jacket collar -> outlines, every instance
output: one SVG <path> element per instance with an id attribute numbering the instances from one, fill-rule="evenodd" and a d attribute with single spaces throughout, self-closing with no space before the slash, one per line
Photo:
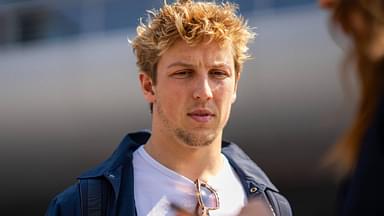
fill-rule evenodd
<path id="1" fill-rule="evenodd" d="M 251 184 L 255 184 L 260 188 L 264 188 L 266 187 L 275 191 L 278 192 L 278 190 L 272 183 L 267 176 L 257 164 L 253 162 L 245 152 L 239 148 L 239 146 L 232 142 L 223 141 L 222 146 L 222 153 L 226 156 L 230 163 L 237 173 L 237 174 L 242 176 L 245 180 Z M 249 184 L 248 187 L 252 187 Z"/>
<path id="2" fill-rule="evenodd" d="M 131 159 L 134 151 L 140 146 L 146 143 L 150 136 L 150 130 L 144 130 L 136 132 L 127 134 L 121 142 L 118 147 L 108 159 L 96 167 L 90 170 L 85 172 L 78 177 L 79 179 L 88 178 L 95 178 L 108 175 L 114 172 L 121 167 L 124 161 Z"/>
<path id="3" fill-rule="evenodd" d="M 113 153 L 111 157 L 98 166 L 84 173 L 78 177 L 78 179 L 95 178 L 103 176 L 107 177 L 111 181 L 116 191 L 114 192 L 120 191 L 115 187 L 119 187 L 119 180 L 121 177 L 121 169 L 125 161 L 131 161 L 133 152 L 140 146 L 146 143 L 150 136 L 151 135 L 149 130 L 145 130 L 127 134 L 118 147 Z M 271 182 L 262 170 L 234 143 L 223 141 L 222 146 L 222 152 L 227 158 L 238 174 L 243 176 L 247 181 L 278 191 L 276 187 Z"/>

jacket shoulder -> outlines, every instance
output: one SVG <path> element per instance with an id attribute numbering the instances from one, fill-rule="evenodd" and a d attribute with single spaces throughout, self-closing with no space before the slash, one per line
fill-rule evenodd
<path id="1" fill-rule="evenodd" d="M 285 196 L 284 197 L 281 193 L 271 190 L 266 189 L 266 194 L 271 205 L 274 210 L 276 215 L 283 216 L 291 216 L 293 215 L 291 206 Z"/>
<path id="2" fill-rule="evenodd" d="M 68 215 L 75 216 L 80 216 L 81 214 L 80 199 L 79 187 L 78 183 L 76 183 L 54 197 L 50 203 L 47 210 L 45 214 L 45 216 L 64 216 Z"/>
<path id="3" fill-rule="evenodd" d="M 238 172 L 240 174 L 247 179 L 251 179 L 258 183 L 266 186 L 278 192 L 278 190 L 272 183 L 268 177 L 262 169 L 236 144 L 231 142 L 224 142 L 223 145 L 222 152 L 227 158 L 231 164 Z"/>
<path id="4" fill-rule="evenodd" d="M 264 172 L 244 151 L 239 148 L 235 143 L 223 143 L 222 152 L 226 155 L 233 167 L 238 173 L 240 178 L 250 180 L 255 183 L 260 185 L 264 185 L 265 189 L 265 193 L 277 216 L 292 216 L 292 210 L 288 201 L 279 191 L 272 183 Z"/>

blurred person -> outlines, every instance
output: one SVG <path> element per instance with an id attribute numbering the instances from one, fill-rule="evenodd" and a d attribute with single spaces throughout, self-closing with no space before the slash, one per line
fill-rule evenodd
<path id="1" fill-rule="evenodd" d="M 223 129 L 227 123 L 232 105 L 236 99 L 236 92 L 244 61 L 249 57 L 247 44 L 255 35 L 242 17 L 236 14 L 237 6 L 231 3 L 216 4 L 215 2 L 194 2 L 190 0 L 180 0 L 170 4 L 166 3 L 158 10 L 149 11 L 149 20 L 138 25 L 137 36 L 131 41 L 139 69 L 139 80 L 144 97 L 149 104 L 152 117 L 152 131 L 141 131 L 128 134 L 110 158 L 97 167 L 81 175 L 78 183 L 70 187 L 53 199 L 46 213 L 47 216 L 60 215 L 174 215 L 178 212 L 171 206 L 179 206 L 188 212 L 192 212 L 196 209 L 199 215 L 236 215 L 240 212 L 247 213 L 261 211 L 266 211 L 266 215 L 288 216 L 292 214 L 288 201 L 279 192 L 264 173 L 236 144 L 222 140 Z M 249 199 L 260 199 L 258 206 L 253 202 L 243 210 Z"/>
<path id="2" fill-rule="evenodd" d="M 336 33 L 343 33 L 344 39 L 348 39 L 348 46 L 349 52 L 346 58 L 345 66 L 352 64 L 357 75 L 359 96 L 358 105 L 352 124 L 339 142 L 334 147 L 328 156 L 328 160 L 337 167 L 337 172 L 343 176 L 338 199 L 338 215 L 384 215 L 384 172 L 384 67 L 384 0 L 319 0 L 319 5 L 330 11 L 332 25 Z"/>

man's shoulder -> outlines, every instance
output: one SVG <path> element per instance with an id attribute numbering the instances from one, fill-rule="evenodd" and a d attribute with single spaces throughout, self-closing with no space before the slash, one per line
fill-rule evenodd
<path id="1" fill-rule="evenodd" d="M 50 203 L 45 215 L 45 216 L 66 215 L 71 215 L 75 216 L 80 215 L 80 198 L 79 187 L 77 183 L 69 187 L 62 192 L 55 196 Z"/>
<path id="2" fill-rule="evenodd" d="M 95 178 L 107 175 L 114 172 L 123 164 L 129 160 L 131 160 L 133 152 L 140 146 L 144 144 L 148 139 L 150 135 L 150 131 L 146 130 L 142 130 L 136 132 L 128 133 L 122 140 L 111 156 L 101 163 L 95 167 L 86 171 L 79 176 L 79 179 L 91 178 Z"/>
<path id="3" fill-rule="evenodd" d="M 227 142 L 223 142 L 222 152 L 226 157 L 241 179 L 248 181 L 253 184 L 260 188 L 264 191 L 268 198 L 272 207 L 275 211 L 275 215 L 280 216 L 292 216 L 292 211 L 290 205 L 288 201 L 279 191 L 272 183 L 266 174 L 240 147 L 233 143 Z M 249 188 L 252 193 L 253 186 Z M 258 190 L 253 190 L 254 193 Z"/>
<path id="4" fill-rule="evenodd" d="M 257 183 L 265 186 L 273 190 L 278 192 L 278 190 L 273 184 L 263 170 L 244 152 L 239 146 L 232 142 L 223 141 L 222 153 L 226 156 L 233 168 L 245 178 L 253 181 Z"/>
<path id="5" fill-rule="evenodd" d="M 145 130 L 127 134 L 123 139 L 118 147 L 109 158 L 97 166 L 86 171 L 78 177 L 79 181 L 86 179 L 94 179 L 98 178 L 105 176 L 109 177 L 113 177 L 116 179 L 120 179 L 120 174 L 122 174 L 117 171 L 121 171 L 121 165 L 126 161 L 126 157 L 130 157 L 133 151 L 139 146 L 147 140 L 150 134 L 148 131 Z M 55 196 L 50 203 L 45 216 L 64 215 L 75 215 L 73 216 L 81 215 L 80 185 L 79 183 L 76 183 L 66 189 L 62 192 Z M 110 174 L 115 172 L 115 175 Z"/>

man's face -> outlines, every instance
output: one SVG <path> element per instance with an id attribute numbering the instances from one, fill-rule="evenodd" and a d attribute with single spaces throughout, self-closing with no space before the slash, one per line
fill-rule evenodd
<path id="1" fill-rule="evenodd" d="M 145 83 L 150 83 L 150 78 L 144 74 L 141 74 L 141 82 L 143 86 L 145 96 L 148 102 L 153 103 L 153 130 L 158 129 L 165 135 L 173 136 L 178 140 L 189 146 L 203 146 L 208 145 L 214 141 L 222 131 L 228 120 L 232 103 L 235 101 L 236 95 L 237 80 L 239 76 L 235 76 L 233 55 L 231 46 L 220 47 L 216 42 L 205 43 L 192 47 L 181 40 L 178 41 L 163 54 L 158 62 L 157 71 L 157 80 L 156 85 L 152 85 L 152 91 L 146 92 Z"/>

